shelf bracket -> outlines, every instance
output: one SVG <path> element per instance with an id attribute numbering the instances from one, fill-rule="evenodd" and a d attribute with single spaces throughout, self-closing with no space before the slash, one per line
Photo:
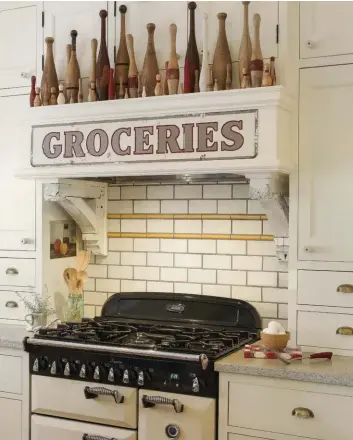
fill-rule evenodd
<path id="1" fill-rule="evenodd" d="M 70 215 L 80 228 L 82 233 L 82 239 L 85 244 L 85 248 L 96 255 L 107 255 L 107 197 L 108 185 L 104 183 L 89 181 L 70 179 L 59 179 L 54 182 L 44 184 L 44 200 L 57 203 Z"/>
<path id="2" fill-rule="evenodd" d="M 289 175 L 280 173 L 271 173 L 257 174 L 247 174 L 246 177 L 250 179 L 250 198 L 259 201 L 268 219 L 271 229 L 273 233 L 276 246 L 276 252 L 278 260 L 284 262 L 288 262 L 289 246 L 288 242 L 289 230 Z"/>

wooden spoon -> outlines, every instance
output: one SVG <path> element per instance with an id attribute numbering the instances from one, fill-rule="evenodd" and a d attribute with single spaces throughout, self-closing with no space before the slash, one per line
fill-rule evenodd
<path id="1" fill-rule="evenodd" d="M 90 251 L 82 250 L 78 252 L 77 259 L 76 267 L 78 272 L 81 271 L 85 271 L 88 265 L 90 260 L 91 253 Z"/>
<path id="2" fill-rule="evenodd" d="M 65 281 L 68 286 L 71 293 L 73 293 L 77 292 L 77 270 L 74 268 L 67 268 L 64 272 L 64 277 Z"/>

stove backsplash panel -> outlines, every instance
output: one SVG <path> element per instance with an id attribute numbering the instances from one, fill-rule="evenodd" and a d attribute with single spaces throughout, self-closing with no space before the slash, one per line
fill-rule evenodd
<path id="1" fill-rule="evenodd" d="M 107 257 L 93 257 L 88 269 L 89 279 L 85 286 L 85 317 L 100 315 L 101 307 L 110 294 L 122 291 L 157 291 L 211 295 L 243 299 L 254 305 L 262 317 L 264 326 L 273 318 L 287 325 L 287 265 L 277 261 L 271 230 L 259 202 L 249 199 L 249 185 L 244 183 L 232 184 L 149 184 L 113 185 L 109 187 L 109 253 Z"/>

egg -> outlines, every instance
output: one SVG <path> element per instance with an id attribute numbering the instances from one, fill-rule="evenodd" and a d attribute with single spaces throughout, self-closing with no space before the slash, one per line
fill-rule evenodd
<path id="1" fill-rule="evenodd" d="M 281 325 L 281 324 L 275 321 L 271 321 L 268 325 L 268 329 L 271 334 L 277 334 L 279 332 Z"/>

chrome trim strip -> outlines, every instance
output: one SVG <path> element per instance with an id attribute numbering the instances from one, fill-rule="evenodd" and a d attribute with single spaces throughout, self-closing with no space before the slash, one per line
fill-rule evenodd
<path id="1" fill-rule="evenodd" d="M 146 350 L 135 348 L 120 347 L 77 343 L 71 342 L 43 339 L 32 338 L 28 338 L 26 343 L 32 345 L 76 349 L 88 351 L 88 350 L 121 354 L 137 355 L 147 357 L 176 359 L 180 360 L 195 361 L 200 362 L 200 355 L 195 355 L 170 352 L 163 352 L 155 350 L 146 349 Z"/>

